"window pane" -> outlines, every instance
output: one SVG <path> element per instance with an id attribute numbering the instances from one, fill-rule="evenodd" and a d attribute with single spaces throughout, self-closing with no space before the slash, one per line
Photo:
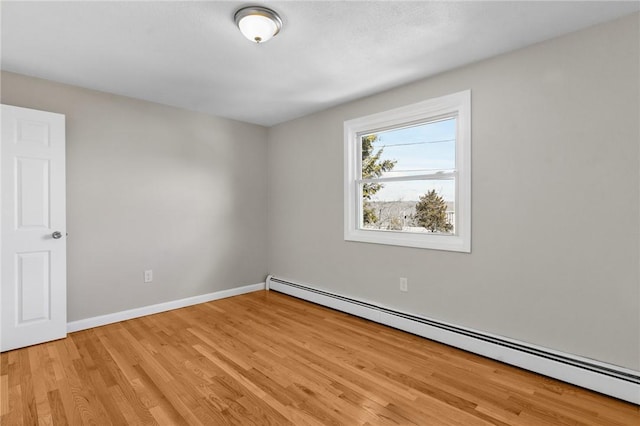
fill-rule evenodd
<path id="1" fill-rule="evenodd" d="M 365 135 L 360 137 L 362 152 L 362 178 L 410 176 L 422 174 L 429 171 L 446 170 L 453 170 L 455 166 L 456 118 L 450 118 L 442 120 L 398 129 L 389 130 Z"/>
<path id="2" fill-rule="evenodd" d="M 387 182 L 383 184 L 361 184 L 362 204 L 362 229 L 369 229 L 425 233 L 443 233 L 448 234 L 455 233 L 455 180 L 418 180 L 394 182 Z"/>

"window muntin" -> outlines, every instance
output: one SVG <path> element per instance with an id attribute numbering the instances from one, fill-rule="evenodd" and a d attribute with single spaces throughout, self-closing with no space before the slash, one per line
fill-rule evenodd
<path id="1" fill-rule="evenodd" d="M 466 91 L 345 122 L 345 240 L 470 252 L 470 92 Z M 372 158 L 375 167 L 371 168 Z"/>

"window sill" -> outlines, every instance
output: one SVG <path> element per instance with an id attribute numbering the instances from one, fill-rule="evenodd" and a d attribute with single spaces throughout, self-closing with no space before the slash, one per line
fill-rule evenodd
<path id="1" fill-rule="evenodd" d="M 345 231 L 344 240 L 349 241 L 408 247 L 449 251 L 471 253 L 470 240 L 459 235 L 433 234 L 420 234 L 381 230 L 350 230 Z"/>

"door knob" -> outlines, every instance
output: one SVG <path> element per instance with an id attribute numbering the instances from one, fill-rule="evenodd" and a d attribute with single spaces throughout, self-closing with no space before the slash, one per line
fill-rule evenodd
<path id="1" fill-rule="evenodd" d="M 57 231 L 56 231 L 52 233 L 52 238 L 55 239 L 60 239 L 62 236 L 61 232 Z"/>

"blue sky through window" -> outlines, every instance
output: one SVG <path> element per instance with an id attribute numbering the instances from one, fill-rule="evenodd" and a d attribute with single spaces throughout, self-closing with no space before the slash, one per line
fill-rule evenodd
<path id="1" fill-rule="evenodd" d="M 382 177 L 412 176 L 440 170 L 455 170 L 455 155 L 456 121 L 455 117 L 399 129 L 377 132 L 378 139 L 374 145 L 374 153 L 383 148 L 381 161 L 388 159 L 397 161 L 392 171 L 384 173 Z M 385 183 L 383 188 L 374 195 L 373 201 L 416 201 L 429 190 L 434 189 L 447 201 L 455 201 L 455 182 L 451 180 L 416 180 L 390 183 Z"/>

